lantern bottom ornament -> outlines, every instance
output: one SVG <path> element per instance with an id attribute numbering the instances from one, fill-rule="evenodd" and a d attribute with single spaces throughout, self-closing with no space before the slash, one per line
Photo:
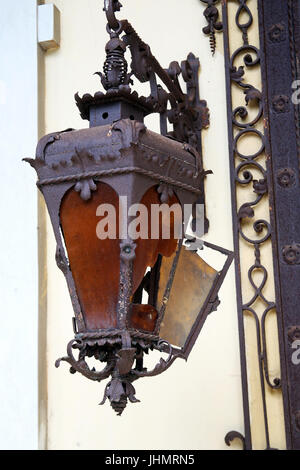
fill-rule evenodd
<path id="1" fill-rule="evenodd" d="M 136 330 L 108 330 L 101 332 L 79 335 L 69 343 L 67 348 L 68 356 L 57 360 L 56 367 L 59 367 L 61 361 L 68 362 L 71 366 L 70 371 L 72 374 L 79 372 L 89 379 L 95 381 L 99 382 L 111 376 L 111 379 L 106 386 L 103 399 L 100 405 L 103 405 L 108 398 L 112 407 L 119 417 L 126 407 L 128 402 L 135 403 L 140 402 L 135 396 L 135 389 L 132 383 L 136 380 L 141 377 L 158 375 L 168 368 L 176 358 L 172 356 L 170 345 L 166 342 L 153 335 L 139 332 Z M 165 351 L 166 345 L 170 350 L 169 357 L 166 361 L 162 359 L 154 370 L 150 371 L 143 367 L 143 355 L 150 350 L 156 349 L 160 351 Z M 93 357 L 101 362 L 105 362 L 106 364 L 102 371 L 98 372 L 94 369 L 90 369 L 86 361 L 86 357 Z M 77 360 L 73 354 L 73 349 L 78 349 L 79 353 Z M 131 347 L 126 347 L 127 342 Z"/>
<path id="2" fill-rule="evenodd" d="M 57 243 L 56 262 L 66 279 L 74 311 L 73 325 L 75 336 L 67 345 L 67 355 L 55 361 L 58 368 L 62 361 L 69 363 L 71 373 L 80 373 L 88 379 L 99 382 L 110 377 L 101 405 L 108 399 L 118 415 L 122 414 L 128 402 L 137 403 L 133 384 L 138 378 L 155 376 L 167 370 L 177 358 L 187 359 L 207 317 L 219 304 L 218 293 L 233 258 L 232 252 L 206 242 L 188 236 L 190 220 L 197 225 L 198 214 L 197 207 L 202 207 L 203 234 L 209 230 L 205 212 L 204 179 L 210 172 L 203 169 L 201 133 L 209 124 L 209 113 L 206 102 L 199 98 L 199 60 L 191 53 L 183 63 L 172 62 L 167 70 L 162 68 L 151 52 L 150 47 L 142 41 L 128 21 L 118 21 L 114 15 L 122 6 L 115 0 L 106 0 L 105 4 L 110 40 L 106 46 L 107 57 L 100 78 L 106 93 L 98 92 L 93 96 L 86 94 L 81 98 L 76 93 L 75 100 L 83 119 L 89 120 L 90 128 L 76 131 L 72 129 L 50 134 L 42 138 L 38 144 L 35 159 L 24 159 L 37 171 L 38 179 L 37 184 L 45 199 Z M 168 222 L 162 213 L 157 227 L 156 236 L 152 237 L 153 220 L 151 215 L 147 221 L 146 236 L 135 239 L 128 232 L 133 217 L 124 206 L 124 198 L 130 208 L 138 204 L 149 210 L 154 206 L 169 210 Z M 102 206 L 109 205 L 118 216 L 115 236 L 104 238 L 98 232 L 99 221 L 103 221 Z M 150 82 L 151 94 L 146 99 L 130 89 L 133 76 L 141 82 Z M 143 119 L 152 112 L 160 115 L 160 134 L 147 130 Z M 218 270 L 211 267 L 201 256 L 206 250 L 225 257 Z M 151 350 L 164 354 L 154 368 L 149 370 L 144 364 L 144 358 Z M 184 220 L 171 211 L 174 205 L 191 208 L 190 218 Z M 127 73 L 125 53 L 128 46 L 132 57 L 131 72 Z M 188 90 L 183 93 L 178 79 L 181 74 Z M 102 367 L 100 372 L 89 364 L 92 360 Z M 174 236 L 179 226 L 182 230 L 180 236 Z M 166 88 L 157 84 L 157 76 Z M 170 234 L 165 237 L 163 231 L 168 228 Z"/>
<path id="3" fill-rule="evenodd" d="M 132 383 L 141 377 L 149 377 L 158 375 L 167 370 L 177 358 L 187 359 L 203 325 L 208 315 L 217 309 L 219 302 L 218 293 L 233 258 L 232 252 L 204 241 L 201 249 L 190 249 L 191 240 L 187 239 L 183 244 L 180 240 L 176 252 L 173 256 L 161 260 L 159 282 L 157 296 L 158 315 L 159 321 L 157 325 L 162 336 L 131 328 L 98 330 L 99 331 L 79 333 L 69 343 L 67 349 L 68 356 L 56 360 L 56 368 L 63 360 L 71 365 L 70 370 L 72 374 L 78 372 L 91 380 L 99 382 L 112 376 L 105 389 L 102 405 L 109 399 L 112 407 L 118 415 L 122 414 L 128 402 L 135 403 L 140 402 L 135 396 L 135 389 Z M 200 255 L 203 249 L 204 254 L 211 250 L 221 258 L 225 257 L 225 261 L 220 270 L 215 270 L 204 261 Z M 156 350 L 166 355 L 166 359 L 162 357 L 153 369 L 149 370 L 144 366 L 144 355 Z M 105 367 L 99 372 L 88 366 L 87 359 L 92 357 L 101 363 L 106 363 Z M 78 350 L 78 359 L 74 357 L 73 350 Z"/>

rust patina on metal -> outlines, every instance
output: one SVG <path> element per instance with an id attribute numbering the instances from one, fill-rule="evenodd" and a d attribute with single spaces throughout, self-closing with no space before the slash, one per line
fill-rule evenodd
<path id="1" fill-rule="evenodd" d="M 254 318 L 256 326 L 258 366 L 263 413 L 266 449 L 272 449 L 269 426 L 270 422 L 266 398 L 266 388 L 276 393 L 282 393 L 284 409 L 287 449 L 300 449 L 299 419 L 300 399 L 300 368 L 292 362 L 293 344 L 298 338 L 299 323 L 300 239 L 299 157 L 300 153 L 299 104 L 292 101 L 293 86 L 300 77 L 299 66 L 300 52 L 300 6 L 298 1 L 288 0 L 258 0 L 258 24 L 260 39 L 259 49 L 250 43 L 248 35 L 254 19 L 251 2 L 247 0 L 240 0 L 236 6 L 236 26 L 240 30 L 241 46 L 232 52 L 229 46 L 228 2 L 223 1 L 224 43 L 227 90 L 227 104 L 232 193 L 233 223 L 235 250 L 237 298 L 245 431 L 244 435 L 236 431 L 228 433 L 225 440 L 228 445 L 235 439 L 240 439 L 246 450 L 252 449 L 251 428 L 244 323 L 244 315 L 249 314 Z M 279 377 L 271 377 L 268 361 L 266 321 L 272 311 L 276 311 L 279 336 L 280 363 L 281 369 Z M 243 303 L 240 266 L 240 240 L 253 247 L 254 263 L 248 267 L 248 278 L 253 289 L 253 298 Z M 263 247 L 270 240 L 272 244 L 275 292 L 275 301 L 266 298 L 264 291 L 268 277 L 272 275 L 264 264 L 261 256 Z M 238 140 L 254 134 L 261 142 L 261 148 L 253 155 L 243 154 L 238 150 Z M 238 209 L 236 195 L 237 187 L 253 186 L 254 197 Z M 262 80 L 262 91 L 255 89 L 253 85 L 247 82 L 245 72 L 254 67 L 260 67 Z M 233 82 L 246 96 L 246 105 L 233 109 L 231 91 Z M 256 209 L 263 197 L 268 198 L 270 207 L 270 221 L 256 218 Z M 258 315 L 256 300 L 262 301 L 265 307 L 263 314 Z M 246 235 L 246 229 L 252 219 L 253 238 Z M 262 273 L 261 283 L 254 282 L 254 271 Z M 258 130 L 255 126 L 262 118 L 264 123 L 263 131 Z M 250 120 L 247 105 L 251 106 L 254 117 Z M 236 66 L 239 59 L 244 64 Z M 261 157 L 265 162 L 258 161 Z"/>
<path id="2" fill-rule="evenodd" d="M 166 240 L 151 241 L 142 246 L 142 242 L 129 239 L 109 242 L 97 240 L 94 219 L 98 202 L 106 197 L 119 209 L 118 196 L 127 196 L 128 206 L 145 200 L 170 204 L 177 201 L 181 204 L 205 203 L 204 180 L 209 171 L 204 171 L 202 159 L 201 130 L 209 126 L 209 114 L 206 102 L 200 99 L 198 82 L 199 60 L 191 53 L 183 63 L 172 62 L 168 69 L 163 69 L 152 54 L 148 45 L 141 40 L 128 21 L 118 21 L 114 14 L 122 6 L 116 0 L 105 1 L 110 40 L 106 46 L 107 57 L 100 77 L 106 93 L 99 92 L 94 95 L 74 96 L 82 118 L 90 121 L 90 128 L 77 131 L 70 129 L 45 136 L 37 145 L 36 159 L 26 159 L 38 174 L 38 185 L 46 201 L 57 243 L 56 261 L 66 278 L 75 314 L 74 323 L 75 338 L 67 346 L 67 356 L 57 360 L 56 367 L 63 361 L 70 363 L 70 373 L 79 372 L 90 380 L 99 381 L 112 376 L 106 387 L 103 402 L 108 398 L 114 410 L 121 415 L 128 401 L 137 402 L 133 383 L 137 378 L 157 375 L 169 368 L 177 357 L 187 358 L 207 316 L 218 304 L 217 294 L 233 257 L 231 252 L 207 243 L 205 247 L 216 250 L 227 256 L 222 270 L 211 277 L 211 284 L 182 347 L 177 348 L 160 336 L 160 327 L 170 295 L 177 264 L 173 262 L 164 296 L 162 308 L 158 306 L 160 271 L 165 257 L 181 251 L 183 241 Z M 149 371 L 144 367 L 143 356 L 153 349 L 168 353 L 168 359 L 161 359 L 154 369 Z M 150 82 L 151 94 L 146 99 L 131 91 L 132 75 L 142 82 Z M 144 124 L 144 117 L 153 112 L 160 113 L 161 135 L 151 132 Z M 105 364 L 101 372 L 89 366 L 87 360 L 90 356 Z M 129 74 L 125 54 L 128 46 L 132 56 L 131 72 Z M 178 78 L 182 74 L 188 92 L 182 92 Z M 148 305 L 142 305 L 142 292 L 148 292 Z M 167 132 L 167 120 L 173 125 L 173 132 Z M 158 76 L 168 90 L 156 84 Z M 73 349 L 79 350 L 78 358 L 74 357 Z"/>
<path id="3" fill-rule="evenodd" d="M 206 20 L 208 24 L 203 29 L 203 33 L 209 36 L 210 47 L 211 49 L 212 55 L 214 55 L 216 50 L 216 36 L 215 31 L 219 32 L 223 30 L 223 24 L 219 19 L 219 13 L 217 5 L 221 3 L 220 0 L 200 0 L 207 5 L 203 13 Z"/>

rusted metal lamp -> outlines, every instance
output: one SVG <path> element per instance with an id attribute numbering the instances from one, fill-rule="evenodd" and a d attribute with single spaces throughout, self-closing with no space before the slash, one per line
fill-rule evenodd
<path id="1" fill-rule="evenodd" d="M 70 129 L 45 136 L 39 142 L 35 159 L 26 159 L 37 171 L 39 188 L 44 196 L 52 222 L 57 244 L 56 261 L 66 278 L 75 314 L 73 321 L 75 337 L 68 345 L 68 356 L 57 361 L 56 367 L 64 360 L 71 365 L 70 373 L 79 372 L 91 380 L 100 381 L 111 376 L 104 395 L 118 414 L 122 413 L 128 401 L 137 402 L 133 383 L 137 378 L 157 375 L 169 368 L 176 358 L 187 358 L 207 316 L 218 304 L 218 292 L 232 259 L 232 253 L 205 242 L 205 249 L 214 249 L 227 256 L 222 271 L 215 271 L 199 256 L 197 250 L 187 249 L 186 225 L 180 240 L 175 237 L 176 216 L 169 218 L 170 237 L 164 238 L 162 231 L 163 219 L 159 225 L 157 238 L 146 237 L 135 240 L 120 234 L 126 233 L 131 220 L 120 201 L 126 196 L 128 207 L 141 202 L 149 211 L 152 205 L 171 204 L 189 205 L 204 204 L 204 180 L 207 173 L 202 166 L 201 130 L 210 124 L 206 102 L 199 99 L 198 79 L 199 61 L 191 53 L 183 63 L 172 62 L 167 70 L 162 68 L 152 54 L 148 45 L 143 42 L 127 21 L 118 21 L 114 13 L 122 7 L 117 0 L 104 1 L 110 39 L 106 47 L 107 56 L 103 74 L 99 74 L 106 93 L 99 92 L 94 95 L 75 96 L 82 118 L 90 120 L 90 128 L 77 131 Z M 99 239 L 97 228 L 104 215 L 97 210 L 103 203 L 114 207 L 120 221 L 115 238 Z M 152 371 L 144 367 L 143 355 L 153 349 L 169 354 L 167 359 L 162 359 Z M 147 99 L 130 90 L 133 75 L 142 82 L 150 82 L 152 92 Z M 160 114 L 161 135 L 152 132 L 144 126 L 144 117 L 153 112 Z M 106 366 L 99 372 L 88 365 L 88 359 L 92 357 Z M 131 73 L 127 73 L 127 65 L 124 54 L 128 46 L 132 55 Z M 178 78 L 181 73 L 187 86 L 187 93 L 182 92 Z M 167 86 L 167 91 L 157 84 L 156 76 Z M 167 119 L 173 126 L 173 132 L 167 131 Z M 78 349 L 78 358 L 74 357 L 73 349 Z"/>

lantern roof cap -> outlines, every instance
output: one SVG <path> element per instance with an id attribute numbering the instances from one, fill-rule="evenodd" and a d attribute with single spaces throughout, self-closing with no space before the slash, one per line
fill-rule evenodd
<path id="1" fill-rule="evenodd" d="M 100 91 L 96 92 L 93 97 L 91 94 L 84 94 L 81 98 L 77 92 L 75 98 L 76 104 L 80 112 L 80 114 L 83 119 L 90 120 L 90 112 L 91 108 L 107 106 L 108 104 L 119 102 L 126 103 L 131 106 L 137 108 L 145 116 L 155 112 L 155 104 L 150 97 L 139 96 L 136 91 L 132 91 L 128 85 L 122 85 L 115 89 L 113 88 L 104 93 Z"/>

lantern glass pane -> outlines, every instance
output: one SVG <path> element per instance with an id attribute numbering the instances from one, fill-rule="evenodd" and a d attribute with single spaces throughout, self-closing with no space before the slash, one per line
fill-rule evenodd
<path id="1" fill-rule="evenodd" d="M 166 257 L 171 256 L 176 250 L 177 244 L 177 240 L 174 236 L 175 228 L 175 224 L 181 224 L 181 210 L 179 201 L 174 194 L 165 205 L 173 206 L 178 205 L 180 209 L 180 213 L 171 211 L 157 217 L 152 217 L 152 207 L 159 208 L 161 204 L 160 197 L 157 186 L 152 186 L 144 195 L 141 201 L 141 205 L 146 209 L 147 218 L 139 229 L 146 228 L 146 237 L 135 240 L 136 245 L 135 258 L 133 264 L 133 294 L 137 294 L 144 277 L 155 265 L 160 254 Z M 128 323 L 130 327 L 147 332 L 154 333 L 157 324 L 158 314 L 157 309 L 149 301 L 149 294 L 145 295 L 145 290 L 140 296 L 140 302 L 133 302 Z M 152 237 L 153 229 L 153 224 L 156 224 L 158 238 Z M 164 229 L 169 236 L 165 239 L 163 237 Z"/>
<path id="2" fill-rule="evenodd" d="M 164 316 L 161 324 L 160 333 L 160 337 L 166 340 L 171 344 L 178 347 L 183 348 L 196 321 L 199 314 L 205 303 L 217 276 L 218 272 L 203 260 L 198 253 L 187 249 L 183 246 L 180 252 L 169 299 L 167 302 Z M 175 254 L 170 258 L 163 258 L 160 273 L 160 279 L 158 295 L 158 308 L 161 309 L 168 280 L 170 276 L 172 265 L 176 255 Z"/>
<path id="3" fill-rule="evenodd" d="M 111 328 L 117 327 L 117 306 L 119 291 L 120 254 L 119 240 L 111 238 L 99 239 L 97 232 L 98 224 L 107 217 L 107 213 L 100 218 L 97 214 L 97 209 L 102 204 L 110 204 L 118 215 L 118 206 L 119 202 L 117 193 L 107 184 L 99 183 L 88 201 L 83 200 L 78 192 L 72 189 L 64 196 L 61 206 L 60 214 L 61 226 L 76 289 L 88 330 Z M 115 231 L 118 232 L 118 225 Z"/>

